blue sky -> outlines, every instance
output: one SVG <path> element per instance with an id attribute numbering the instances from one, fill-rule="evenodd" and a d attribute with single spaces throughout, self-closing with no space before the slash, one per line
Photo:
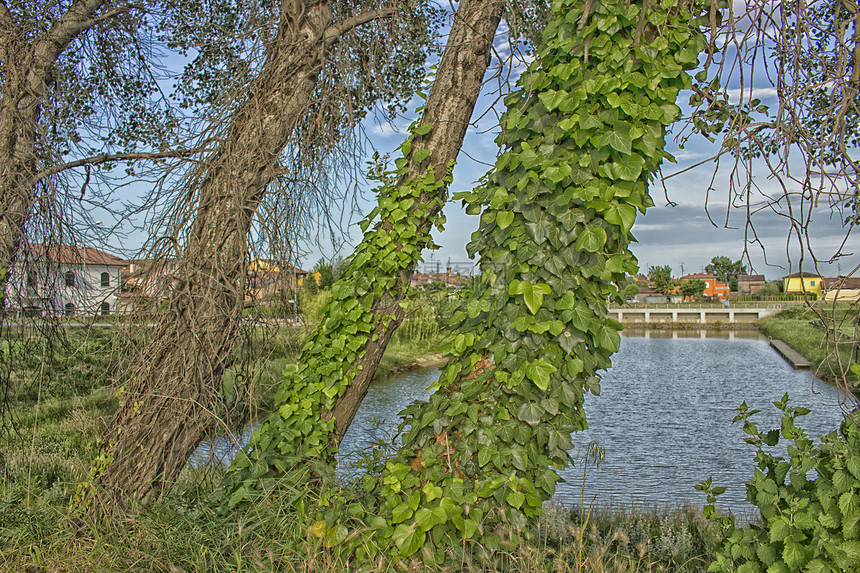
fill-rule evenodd
<path id="1" fill-rule="evenodd" d="M 859 243 L 851 237 L 846 243 L 842 216 L 823 205 L 812 211 L 807 248 L 801 250 L 797 238 L 792 236 L 790 219 L 786 218 L 785 201 L 771 207 L 765 207 L 765 198 L 779 196 L 782 192 L 777 182 L 769 178 L 763 164 L 753 164 L 752 178 L 757 191 L 748 202 L 730 194 L 729 179 L 744 176 L 732 173 L 734 161 L 723 157 L 719 170 L 712 161 L 684 173 L 687 168 L 717 154 L 719 147 L 700 136 L 692 136 L 681 150 L 670 133 L 668 150 L 677 160 L 677 164 L 665 163 L 663 169 L 664 181 L 656 180 L 650 190 L 656 206 L 638 218 L 632 232 L 638 241 L 632 248 L 644 272 L 649 266 L 670 265 L 675 274 L 702 272 L 713 256 L 724 255 L 736 259 L 743 257 L 751 271 L 773 280 L 800 269 L 815 271 L 810 246 L 818 262 L 817 271 L 829 276 L 851 273 L 860 262 Z M 491 111 L 469 130 L 454 173 L 451 193 L 470 189 L 496 157 L 496 114 Z M 444 232 L 436 234 L 436 242 L 442 247 L 437 251 L 424 253 L 425 262 L 441 261 L 442 268 L 450 261 L 467 262 L 465 247 L 478 225 L 478 217 L 466 215 L 458 202 L 449 202 L 445 211 L 447 222 Z M 394 125 L 369 125 L 367 131 L 373 144 L 380 152 L 394 152 L 406 136 L 404 131 L 413 117 L 405 117 Z M 753 76 L 753 94 L 774 109 L 777 104 L 776 92 L 759 70 Z M 331 257 L 335 253 L 325 245 L 311 245 L 302 262 L 308 268 L 321 256 Z M 338 255 L 349 255 L 351 242 L 361 237 L 354 225 Z M 492 107 L 493 96 L 486 92 L 477 106 L 475 117 Z M 503 56 L 510 53 L 503 29 L 497 37 L 496 50 Z M 372 194 L 366 193 L 360 204 L 366 214 L 372 207 Z M 683 107 L 689 96 L 685 92 L 678 103 Z M 830 264 L 824 263 L 838 253 L 844 254 Z M 729 91 L 734 98 L 740 94 L 737 88 Z"/>

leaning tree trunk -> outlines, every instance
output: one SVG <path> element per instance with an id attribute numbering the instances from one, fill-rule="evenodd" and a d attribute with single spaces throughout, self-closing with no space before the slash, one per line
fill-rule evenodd
<path id="1" fill-rule="evenodd" d="M 438 176 L 446 172 L 459 153 L 482 85 L 484 75 L 491 59 L 492 42 L 504 8 L 504 2 L 493 0 L 461 2 L 456 15 L 461 25 L 453 27 L 421 123 L 431 125 L 431 131 L 413 147 L 429 150 L 429 167 Z M 375 328 L 364 336 L 364 348 L 352 365 L 352 382 L 324 417 L 334 419 L 337 439 L 341 438 L 349 427 L 368 389 L 392 335 L 404 320 L 405 314 L 400 304 L 404 300 L 419 256 L 429 242 L 431 228 L 437 220 L 447 199 L 447 183 L 438 188 L 421 194 L 408 216 L 414 216 L 417 242 L 410 246 L 408 238 L 400 238 L 398 250 L 402 252 L 407 246 L 412 259 L 396 273 L 394 287 L 381 292 L 373 302 L 374 313 L 391 318 L 375 321 Z M 407 174 L 401 181 L 401 186 L 408 180 L 418 180 L 428 172 L 427 163 L 416 161 L 414 150 Z M 379 223 L 379 227 L 396 237 L 396 222 L 393 213 Z"/>
<path id="2" fill-rule="evenodd" d="M 422 118 L 411 130 L 413 134 L 402 147 L 403 157 L 397 161 L 398 175 L 396 182 L 382 187 L 376 212 L 380 219 L 359 245 L 344 276 L 332 288 L 331 298 L 318 327 L 309 335 L 297 360 L 298 371 L 286 378 L 278 394 L 279 406 L 252 439 L 253 445 L 247 456 L 239 456 L 225 480 L 225 488 L 232 493 L 231 503 L 240 503 L 246 492 L 259 486 L 257 478 L 282 476 L 286 468 L 301 467 L 301 462 L 317 457 L 328 445 L 330 454 L 350 424 L 366 392 L 392 334 L 404 318 L 403 302 L 417 260 L 431 240 L 430 232 L 434 224 L 439 224 L 452 168 L 464 138 L 491 56 L 492 42 L 504 8 L 503 0 L 462 0 Z"/>
<path id="3" fill-rule="evenodd" d="M 168 311 L 158 319 L 152 343 L 142 350 L 125 376 L 128 386 L 121 406 L 103 435 L 109 462 L 96 479 L 101 491 L 123 508 L 132 498 L 144 503 L 157 498 L 175 481 L 196 446 L 217 423 L 223 406 L 219 387 L 241 323 L 247 273 L 248 236 L 252 219 L 268 185 L 274 180 L 279 157 L 313 93 L 317 71 L 322 62 L 332 13 L 328 1 L 309 5 L 295 0 L 280 22 L 278 40 L 272 43 L 263 70 L 251 86 L 249 95 L 232 118 L 232 123 L 221 146 L 207 158 L 196 177 L 197 209 L 181 259 L 177 263 Z"/>

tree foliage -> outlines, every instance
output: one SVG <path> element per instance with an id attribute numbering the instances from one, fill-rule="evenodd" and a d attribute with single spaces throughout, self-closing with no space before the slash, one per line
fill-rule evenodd
<path id="1" fill-rule="evenodd" d="M 648 272 L 648 277 L 652 284 L 655 291 L 668 297 L 678 284 L 678 282 L 672 278 L 672 269 L 667 265 L 665 266 L 649 267 Z"/>
<path id="2" fill-rule="evenodd" d="M 730 258 L 725 256 L 715 256 L 705 268 L 705 272 L 715 275 L 719 281 L 723 282 L 729 285 L 731 291 L 738 291 L 738 275 L 747 274 L 747 267 L 743 264 L 742 259 L 732 262 Z"/>
<path id="3" fill-rule="evenodd" d="M 707 286 L 705 282 L 700 279 L 691 279 L 691 280 L 680 281 L 680 286 L 681 294 L 686 298 L 697 299 L 701 298 Z"/>

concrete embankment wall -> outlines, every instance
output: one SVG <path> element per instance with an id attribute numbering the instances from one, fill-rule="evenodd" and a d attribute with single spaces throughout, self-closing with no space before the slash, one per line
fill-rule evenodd
<path id="1" fill-rule="evenodd" d="M 608 316 L 626 325 L 677 325 L 681 326 L 694 325 L 702 326 L 725 325 L 743 327 L 757 324 L 760 319 L 779 312 L 780 308 L 689 308 L 685 307 L 673 308 L 645 308 L 641 309 L 624 307 L 625 308 L 609 308 Z"/>

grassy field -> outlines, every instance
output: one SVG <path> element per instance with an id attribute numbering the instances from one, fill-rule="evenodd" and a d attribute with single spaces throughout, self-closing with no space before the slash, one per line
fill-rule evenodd
<path id="1" fill-rule="evenodd" d="M 856 349 L 855 327 L 858 310 L 849 308 L 836 310 L 822 308 L 817 313 L 810 309 L 800 307 L 784 310 L 760 321 L 759 326 L 762 331 L 769 336 L 783 341 L 812 362 L 814 370 L 819 377 L 827 381 L 845 380 L 856 382 L 858 377 L 848 370 L 852 360 L 856 360 L 856 355 L 852 356 Z"/>

